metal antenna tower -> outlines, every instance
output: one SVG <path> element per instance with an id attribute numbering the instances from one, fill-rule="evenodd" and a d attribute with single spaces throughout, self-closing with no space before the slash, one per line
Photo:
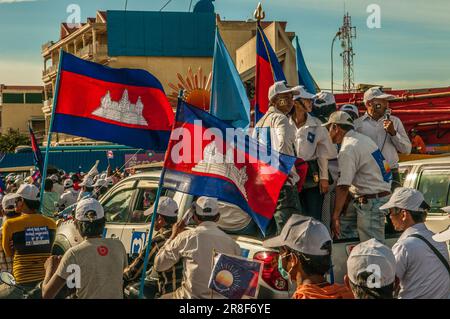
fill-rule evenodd
<path id="1" fill-rule="evenodd" d="M 351 18 L 348 12 L 344 15 L 343 21 L 343 25 L 339 29 L 340 33 L 339 38 L 341 41 L 342 52 L 340 55 L 343 59 L 343 92 L 350 92 L 355 89 L 354 76 L 354 69 L 353 58 L 355 54 L 353 51 L 352 39 L 356 38 L 356 27 L 351 26 Z"/>

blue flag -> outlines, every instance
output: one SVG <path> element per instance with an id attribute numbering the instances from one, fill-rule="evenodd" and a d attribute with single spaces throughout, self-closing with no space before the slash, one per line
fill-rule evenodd
<path id="1" fill-rule="evenodd" d="M 247 296 L 253 298 L 257 298 L 259 277 L 262 269 L 262 264 L 260 261 L 250 260 L 243 258 L 222 254 L 218 254 L 215 260 L 215 264 L 211 276 L 209 283 L 209 288 L 217 292 L 228 299 L 242 299 L 242 297 Z"/>
<path id="2" fill-rule="evenodd" d="M 298 73 L 299 85 L 303 85 L 309 93 L 314 94 L 316 94 L 318 90 L 317 91 L 317 86 L 315 82 L 306 65 L 299 42 L 298 37 L 296 37 L 296 43 L 297 65 L 297 69 Z"/>
<path id="3" fill-rule="evenodd" d="M 211 99 L 211 114 L 220 119 L 237 128 L 248 129 L 250 122 L 250 104 L 243 83 L 230 55 L 226 48 L 218 30 L 216 30 L 213 70 L 212 88 Z"/>

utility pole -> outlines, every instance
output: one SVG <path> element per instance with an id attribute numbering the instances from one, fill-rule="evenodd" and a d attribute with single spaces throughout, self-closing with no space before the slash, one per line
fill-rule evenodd
<path id="1" fill-rule="evenodd" d="M 340 55 L 343 59 L 343 92 L 350 92 L 355 90 L 354 75 L 354 69 L 353 58 L 355 54 L 353 51 L 352 39 L 356 38 L 356 27 L 351 26 L 351 18 L 347 11 L 343 19 L 343 24 L 339 30 L 340 33 L 339 38 L 341 41 L 342 52 Z"/>

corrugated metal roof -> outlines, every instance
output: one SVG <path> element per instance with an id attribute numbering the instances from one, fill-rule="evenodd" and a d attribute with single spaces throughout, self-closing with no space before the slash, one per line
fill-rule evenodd
<path id="1" fill-rule="evenodd" d="M 107 169 L 108 163 L 105 150 L 93 150 L 91 151 L 51 151 L 49 155 L 49 164 L 69 172 L 79 171 L 78 170 L 81 165 L 81 171 L 87 172 L 95 164 L 96 160 L 100 160 L 98 168 L 100 172 Z M 33 152 L 28 153 L 6 154 L 5 158 L 0 163 L 0 168 L 24 166 L 33 166 Z M 116 167 L 121 168 L 125 163 L 125 155 L 131 155 L 136 154 L 137 149 L 130 149 L 128 150 L 113 150 L 114 158 L 110 160 L 111 168 L 115 169 Z M 142 150 L 137 153 L 139 154 L 145 154 L 147 151 Z M 45 155 L 45 150 L 42 154 Z"/>

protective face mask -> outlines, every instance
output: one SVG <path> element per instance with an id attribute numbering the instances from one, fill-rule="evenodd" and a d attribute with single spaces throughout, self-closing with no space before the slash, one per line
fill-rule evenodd
<path id="1" fill-rule="evenodd" d="M 288 103 L 287 99 L 283 98 L 284 99 L 279 99 L 278 101 L 278 105 L 283 107 L 287 105 Z"/>
<path id="2" fill-rule="evenodd" d="M 289 282 L 291 281 L 290 275 L 283 267 L 282 263 L 282 259 L 281 254 L 278 259 L 278 270 L 280 274 L 283 278 Z"/>

